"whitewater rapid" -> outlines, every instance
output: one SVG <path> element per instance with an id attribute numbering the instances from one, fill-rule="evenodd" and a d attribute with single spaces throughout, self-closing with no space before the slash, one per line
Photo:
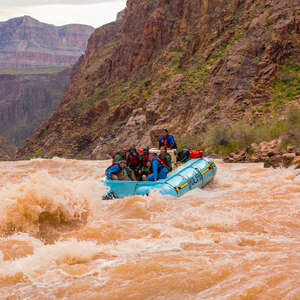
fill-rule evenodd
<path id="1" fill-rule="evenodd" d="M 59 159 L 45 160 L 38 159 L 24 162 L 0 162 L 0 299 L 129 299 L 140 300 L 224 299 L 300 299 L 300 178 L 294 169 L 264 169 L 262 164 L 226 164 L 217 160 L 218 172 L 214 182 L 202 189 L 192 191 L 177 199 L 153 193 L 148 197 L 132 197 L 111 201 L 101 201 L 101 195 L 107 190 L 100 181 L 110 161 L 80 161 Z"/>

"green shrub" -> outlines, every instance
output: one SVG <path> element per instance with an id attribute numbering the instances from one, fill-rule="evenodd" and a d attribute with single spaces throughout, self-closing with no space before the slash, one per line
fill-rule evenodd
<path id="1" fill-rule="evenodd" d="M 236 146 L 233 141 L 233 133 L 232 128 L 227 124 L 223 123 L 219 123 L 210 129 L 209 129 L 204 138 L 204 145 L 207 151 L 213 152 L 219 154 L 227 154 L 233 151 L 235 151 L 236 147 Z"/>
<path id="2" fill-rule="evenodd" d="M 294 107 L 284 116 L 280 118 L 278 116 L 274 116 L 271 118 L 258 121 L 251 126 L 244 121 L 240 121 L 230 126 L 229 124 L 221 123 L 216 124 L 215 126 L 209 129 L 207 133 L 203 136 L 205 149 L 208 151 L 223 155 L 238 150 L 245 150 L 253 143 L 259 143 L 263 141 L 268 141 L 282 137 L 284 145 L 293 145 L 300 150 L 300 109 Z"/>
<path id="3" fill-rule="evenodd" d="M 34 157 L 35 158 L 40 158 L 42 154 L 40 151 L 36 151 L 38 152 L 35 152 Z"/>
<path id="4" fill-rule="evenodd" d="M 176 135 L 176 141 L 178 149 L 178 151 L 182 150 L 183 149 L 200 149 L 203 142 L 201 136 L 182 135 Z"/>
<path id="5" fill-rule="evenodd" d="M 274 82 L 272 93 L 272 97 L 274 101 L 282 103 L 287 101 L 291 101 L 295 99 L 296 97 L 300 95 L 300 65 L 298 64 L 290 64 L 281 67 L 277 81 Z"/>
<path id="6" fill-rule="evenodd" d="M 233 125 L 232 130 L 232 139 L 234 144 L 238 145 L 239 148 L 243 148 L 243 149 L 247 147 L 252 143 L 255 142 L 255 131 L 250 125 L 243 121 L 240 121 Z"/>
<path id="7" fill-rule="evenodd" d="M 289 137 L 289 138 L 294 145 L 300 148 L 300 108 L 293 108 L 288 111 L 286 121 L 287 133 Z"/>

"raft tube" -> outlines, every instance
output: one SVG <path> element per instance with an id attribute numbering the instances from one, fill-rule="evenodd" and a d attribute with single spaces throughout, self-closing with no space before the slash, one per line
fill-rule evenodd
<path id="1" fill-rule="evenodd" d="M 214 162 L 208 158 L 201 158 L 197 159 L 191 159 L 173 171 L 169 173 L 166 179 L 162 179 L 154 182 L 146 181 L 116 181 L 105 179 L 104 182 L 105 186 L 110 187 L 109 192 L 103 196 L 103 199 L 107 200 L 115 198 L 122 198 L 137 195 L 149 195 L 150 191 L 157 190 L 163 195 L 167 195 L 175 197 L 180 197 L 190 190 L 203 187 L 211 181 L 216 174 L 217 168 Z"/>

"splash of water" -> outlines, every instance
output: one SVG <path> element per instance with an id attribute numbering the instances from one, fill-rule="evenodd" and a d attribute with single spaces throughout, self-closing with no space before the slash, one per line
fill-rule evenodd
<path id="1" fill-rule="evenodd" d="M 111 201 L 100 201 L 105 189 L 99 180 L 109 162 L 96 162 L 55 159 L 1 163 L 0 172 L 0 234 L 0 297 L 12 299 L 116 299 L 299 299 L 300 295 L 300 234 L 300 178 L 293 169 L 263 169 L 262 164 L 244 164 L 228 165 L 218 161 L 219 172 L 214 182 L 202 190 L 195 190 L 178 199 L 163 197 L 156 192 L 147 197 L 132 197 Z"/>

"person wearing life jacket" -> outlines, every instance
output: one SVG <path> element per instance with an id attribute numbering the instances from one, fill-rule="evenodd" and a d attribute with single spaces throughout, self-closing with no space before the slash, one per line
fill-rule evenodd
<path id="1" fill-rule="evenodd" d="M 131 146 L 129 150 L 129 154 L 127 156 L 127 166 L 133 170 L 133 171 L 137 173 L 140 163 L 139 155 L 138 154 L 134 146 Z"/>
<path id="2" fill-rule="evenodd" d="M 122 160 L 126 160 L 126 156 L 128 149 L 126 148 L 124 148 L 122 149 L 116 153 L 114 153 L 112 159 L 113 159 L 113 163 L 118 162 Z"/>
<path id="3" fill-rule="evenodd" d="M 139 158 L 140 162 L 140 163 L 137 174 L 138 181 L 145 181 L 144 178 L 145 174 L 147 178 L 147 176 L 153 172 L 149 173 L 149 169 L 147 165 L 149 162 L 151 167 L 151 163 L 149 160 L 149 147 L 146 147 L 141 149 Z"/>
<path id="4" fill-rule="evenodd" d="M 107 179 L 111 180 L 130 181 L 128 180 L 137 181 L 136 176 L 134 171 L 132 170 L 127 166 L 126 165 L 126 161 L 124 160 L 120 160 L 122 161 L 114 163 L 108 168 L 107 168 L 105 172 L 106 172 Z"/>
<path id="5" fill-rule="evenodd" d="M 162 146 L 166 146 L 169 149 L 177 149 L 177 145 L 173 136 L 168 134 L 168 130 L 166 129 L 163 130 L 163 135 L 161 137 L 159 141 L 159 150 Z"/>
<path id="6" fill-rule="evenodd" d="M 167 149 L 167 147 L 166 146 L 162 146 L 160 149 L 160 153 L 158 157 L 162 160 L 164 164 L 167 168 L 170 171 L 168 172 L 172 171 L 172 160 L 170 154 L 168 154 Z"/>
<path id="7" fill-rule="evenodd" d="M 164 179 L 166 178 L 169 171 L 163 161 L 159 158 L 158 157 L 156 153 L 153 153 L 154 158 L 153 158 L 151 162 L 152 166 L 153 173 L 147 176 L 146 181 L 156 181 L 160 179 Z"/>
<path id="8" fill-rule="evenodd" d="M 121 180 L 128 181 L 128 175 L 125 169 L 126 165 L 126 161 L 125 160 L 121 160 L 121 161 L 113 163 L 109 168 L 107 168 L 105 172 L 108 180 Z"/>
<path id="9" fill-rule="evenodd" d="M 145 166 L 141 166 L 138 172 L 138 180 L 141 181 L 146 181 L 147 176 L 148 176 L 153 173 L 152 169 L 152 165 L 150 160 L 147 161 Z"/>
<path id="10" fill-rule="evenodd" d="M 149 147 L 145 147 L 143 150 L 143 151 L 139 158 L 140 162 L 140 167 L 146 167 L 147 163 L 149 160 Z"/>

